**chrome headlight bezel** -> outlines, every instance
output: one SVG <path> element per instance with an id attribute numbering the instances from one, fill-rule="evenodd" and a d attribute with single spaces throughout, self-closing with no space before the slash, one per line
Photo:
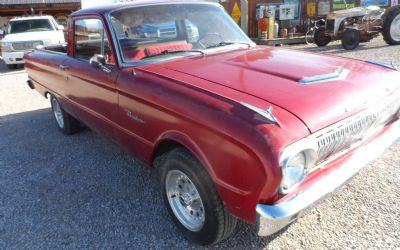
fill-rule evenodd
<path id="1" fill-rule="evenodd" d="M 280 165 L 282 173 L 282 179 L 280 185 L 279 192 L 282 194 L 287 194 L 291 192 L 299 186 L 307 177 L 310 172 L 315 166 L 316 162 L 318 158 L 318 150 L 315 141 L 309 138 L 305 138 L 285 148 L 281 155 L 280 160 Z M 299 154 L 304 154 L 305 160 L 304 166 L 299 166 L 299 168 L 302 168 L 302 174 L 299 179 L 295 182 L 291 181 L 293 184 L 289 187 L 285 185 L 289 177 L 286 175 L 287 169 L 290 165 L 291 161 Z"/>

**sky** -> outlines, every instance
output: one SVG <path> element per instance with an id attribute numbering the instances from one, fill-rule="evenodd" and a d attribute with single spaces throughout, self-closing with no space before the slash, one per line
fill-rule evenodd
<path id="1" fill-rule="evenodd" d="M 113 0 L 82 0 L 82 8 L 85 8 L 97 6 L 111 4 L 117 1 Z"/>
<path id="2" fill-rule="evenodd" d="M 82 8 L 85 8 L 97 6 L 110 4 L 118 2 L 133 1 L 135 0 L 82 0 Z M 216 0 L 212 2 L 221 2 Z"/>

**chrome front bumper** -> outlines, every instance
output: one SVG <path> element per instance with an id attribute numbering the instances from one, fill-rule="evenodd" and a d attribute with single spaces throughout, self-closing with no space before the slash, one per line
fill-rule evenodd
<path id="1" fill-rule="evenodd" d="M 256 208 L 257 215 L 256 222 L 258 236 L 267 236 L 275 233 L 291 223 L 301 216 L 307 209 L 311 207 L 320 200 L 332 193 L 337 189 L 345 184 L 358 172 L 365 166 L 380 155 L 400 137 L 400 121 L 398 120 L 386 128 L 375 138 L 367 144 L 360 147 L 346 159 L 344 161 L 341 166 L 332 171 L 327 175 L 321 178 L 294 196 L 287 200 L 271 205 L 258 204 Z"/>

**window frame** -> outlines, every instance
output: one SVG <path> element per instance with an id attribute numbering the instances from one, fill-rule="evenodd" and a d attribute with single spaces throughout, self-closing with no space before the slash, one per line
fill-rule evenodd
<path id="1" fill-rule="evenodd" d="M 77 60 L 78 60 L 89 63 L 90 60 L 86 60 L 86 59 L 80 57 L 76 57 L 76 35 L 75 37 L 76 31 L 75 33 L 76 29 L 75 23 L 78 21 L 87 20 L 96 20 L 100 21 L 103 27 L 104 33 L 103 39 L 101 42 L 102 46 L 101 50 L 104 55 L 104 38 L 107 38 L 110 49 L 115 59 L 115 60 L 114 64 L 108 63 L 105 65 L 112 66 L 117 66 L 118 61 L 113 44 L 113 40 L 109 38 L 111 37 L 110 36 L 108 32 L 108 26 L 101 17 L 92 15 L 90 16 L 81 16 L 73 18 L 72 23 L 72 29 L 73 31 L 71 35 L 72 36 L 73 46 L 71 53 L 71 57 Z"/>
<path id="2" fill-rule="evenodd" d="M 133 62 L 127 62 L 123 60 L 123 58 L 120 43 L 115 33 L 114 28 L 112 24 L 112 15 L 116 12 L 127 9 L 139 8 L 144 7 L 151 6 L 174 5 L 194 4 L 201 5 L 213 5 L 220 8 L 224 10 L 223 6 L 221 4 L 214 2 L 201 1 L 199 2 L 177 2 L 155 3 L 151 4 L 147 3 L 138 3 L 133 6 L 132 5 L 128 5 L 111 10 L 103 14 L 106 21 L 106 24 L 108 28 L 109 34 L 112 38 L 116 60 L 120 68 L 134 67 L 146 65 L 156 64 L 160 62 L 164 62 L 165 60 L 157 58 L 147 60 L 143 61 L 141 60 L 136 62 L 132 61 Z M 239 28 L 239 32 L 241 32 L 244 36 L 248 38 L 249 44 L 253 47 L 257 45 Z M 223 51 L 219 48 L 214 49 L 210 49 L 209 53 L 218 53 L 218 51 Z M 174 56 L 168 59 L 172 60 L 182 58 L 182 56 Z"/>

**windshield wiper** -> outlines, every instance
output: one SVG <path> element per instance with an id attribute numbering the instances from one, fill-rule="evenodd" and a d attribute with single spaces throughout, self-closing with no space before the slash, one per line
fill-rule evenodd
<path id="1" fill-rule="evenodd" d="M 251 47 L 251 43 L 239 42 L 223 41 L 222 42 L 206 47 L 206 49 L 220 47 L 230 45 L 240 44 L 241 45 L 247 45 L 249 49 Z"/>
<path id="2" fill-rule="evenodd" d="M 177 53 L 194 52 L 201 53 L 203 56 L 206 55 L 205 51 L 198 49 L 194 49 L 190 50 L 164 50 L 158 53 L 155 53 L 147 56 L 142 59 L 149 58 L 164 55 L 176 54 Z"/>

